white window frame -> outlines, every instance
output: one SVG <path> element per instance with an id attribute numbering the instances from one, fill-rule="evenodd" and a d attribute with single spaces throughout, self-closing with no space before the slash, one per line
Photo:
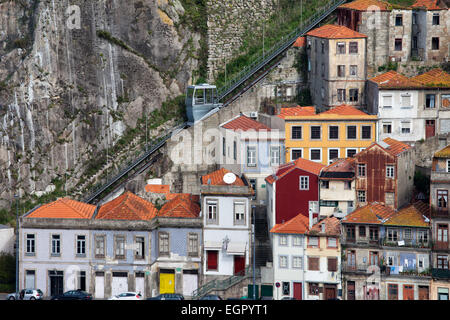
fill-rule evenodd
<path id="1" fill-rule="evenodd" d="M 303 269 L 303 257 L 301 256 L 292 256 L 292 268 L 295 269 Z"/>
<path id="2" fill-rule="evenodd" d="M 392 122 L 382 122 L 382 134 L 390 134 L 394 133 L 392 131 L 393 126 Z M 385 132 L 385 126 L 390 126 L 390 132 Z"/>
<path id="3" fill-rule="evenodd" d="M 412 95 L 408 93 L 409 94 L 401 94 L 401 109 L 411 109 L 412 107 Z M 405 98 L 409 98 L 409 105 L 407 106 L 404 105 L 404 102 Z"/>
<path id="4" fill-rule="evenodd" d="M 367 202 L 367 195 L 365 190 L 357 190 L 357 198 L 358 202 L 363 203 Z M 364 193 L 364 201 L 359 200 L 363 198 L 359 195 L 361 194 Z"/>
<path id="5" fill-rule="evenodd" d="M 32 233 L 28 233 L 25 235 L 26 243 L 26 255 L 35 255 L 36 253 L 36 235 Z"/>
<path id="6" fill-rule="evenodd" d="M 322 148 L 310 148 L 309 151 L 309 157 L 310 161 L 318 162 L 322 162 Z M 312 151 L 315 151 L 318 150 L 320 154 L 320 159 L 314 159 L 313 161 L 312 156 Z"/>
<path id="7" fill-rule="evenodd" d="M 303 126 L 301 125 L 292 125 L 291 128 L 291 140 L 298 141 L 303 140 Z M 293 128 L 295 127 L 299 127 L 301 132 L 301 138 L 293 138 Z"/>
<path id="8" fill-rule="evenodd" d="M 293 235 L 292 238 L 292 246 L 297 246 L 295 247 L 301 246 L 299 247 L 303 246 L 303 240 L 302 236 L 298 235 Z"/>
<path id="9" fill-rule="evenodd" d="M 257 165 L 257 146 L 254 146 L 248 145 L 246 149 L 247 149 L 247 159 L 246 157 L 247 163 L 247 167 L 256 167 Z"/>
<path id="10" fill-rule="evenodd" d="M 288 235 L 287 235 L 281 234 L 283 235 L 279 235 L 279 246 L 284 246 L 282 247 L 288 246 Z"/>
<path id="11" fill-rule="evenodd" d="M 402 121 L 400 124 L 400 133 L 405 135 L 407 134 L 411 134 L 411 129 L 412 129 L 411 125 L 411 121 Z M 409 132 L 403 132 L 403 129 L 409 129 Z M 408 124 L 408 126 L 404 126 L 404 124 Z"/>
<path id="12" fill-rule="evenodd" d="M 333 150 L 337 150 L 337 158 L 341 157 L 340 156 L 340 149 L 338 148 L 328 148 L 328 163 L 330 164 L 332 163 L 332 159 L 330 159 L 330 151 Z"/>
<path id="13" fill-rule="evenodd" d="M 299 190 L 309 190 L 309 176 L 299 176 Z"/>
<path id="14" fill-rule="evenodd" d="M 246 205 L 245 201 L 235 201 L 233 204 L 233 213 L 234 225 L 246 225 Z M 243 212 L 237 212 L 236 210 L 236 206 L 242 206 L 243 210 Z"/>
<path id="15" fill-rule="evenodd" d="M 392 180 L 395 176 L 395 166 L 393 165 L 387 165 L 386 168 L 386 178 L 392 178 Z"/>
<path id="16" fill-rule="evenodd" d="M 381 100 L 382 104 L 382 108 L 386 108 L 391 109 L 393 104 L 393 96 L 391 95 L 382 95 L 381 98 L 382 98 Z M 385 98 L 390 98 L 390 103 L 391 101 L 390 105 L 385 105 Z"/>
<path id="17" fill-rule="evenodd" d="M 298 158 L 303 158 L 304 156 L 303 148 L 291 148 L 290 151 L 290 160 L 292 161 L 294 160 L 292 156 L 293 151 L 299 151 L 297 150 L 301 151 L 301 157 Z"/>
<path id="18" fill-rule="evenodd" d="M 446 163 L 447 161 L 447 171 L 446 169 L 447 173 L 450 173 L 450 159 L 447 159 Z"/>
<path id="19" fill-rule="evenodd" d="M 218 224 L 218 200 L 216 199 L 206 199 L 206 210 L 207 208 L 206 215 L 206 223 L 209 224 Z M 210 207 L 213 208 L 215 208 L 212 213 L 213 217 L 210 216 Z"/>
<path id="20" fill-rule="evenodd" d="M 76 256 L 79 257 L 85 257 L 86 255 L 86 251 L 87 247 L 86 246 L 87 240 L 87 236 L 85 235 L 76 235 Z M 84 239 L 83 239 L 79 237 L 84 237 Z"/>
<path id="21" fill-rule="evenodd" d="M 61 235 L 59 234 L 51 234 L 51 255 L 54 256 L 60 256 L 61 254 Z M 54 238 L 56 236 L 59 238 Z"/>
<path id="22" fill-rule="evenodd" d="M 279 268 L 284 269 L 288 269 L 289 265 L 288 267 L 288 256 L 284 255 L 280 255 L 279 258 Z M 284 262 L 286 263 L 283 263 Z"/>
<path id="23" fill-rule="evenodd" d="M 350 157 L 348 155 L 348 151 L 351 150 L 355 150 L 355 156 L 358 152 L 358 149 L 356 148 L 346 148 L 346 154 L 345 152 L 346 156 L 346 157 Z"/>
<path id="24" fill-rule="evenodd" d="M 270 146 L 270 162 L 271 166 L 279 166 L 280 164 L 281 147 L 279 146 Z"/>

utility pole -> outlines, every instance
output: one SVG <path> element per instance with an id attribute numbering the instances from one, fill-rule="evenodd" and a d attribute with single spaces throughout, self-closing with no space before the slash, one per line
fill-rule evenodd
<path id="1" fill-rule="evenodd" d="M 256 277 L 255 272 L 256 260 L 255 251 L 256 253 L 255 246 L 256 248 L 255 241 L 255 221 L 256 223 L 255 214 L 255 206 L 253 205 L 252 204 L 253 222 L 252 234 L 253 252 L 253 300 L 256 300 Z"/>
<path id="2" fill-rule="evenodd" d="M 14 197 L 16 201 L 16 290 L 15 290 L 17 295 L 19 291 L 19 224 L 18 205 L 18 200 L 19 196 L 17 193 Z"/>

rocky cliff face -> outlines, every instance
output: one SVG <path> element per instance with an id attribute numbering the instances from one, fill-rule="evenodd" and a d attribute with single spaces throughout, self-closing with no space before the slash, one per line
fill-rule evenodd
<path id="1" fill-rule="evenodd" d="M 20 192 L 21 196 L 52 191 L 57 181 L 64 181 L 68 190 L 77 184 L 88 163 L 102 153 L 123 135 L 127 128 L 135 126 L 137 120 L 157 108 L 166 100 L 182 94 L 198 64 L 195 53 L 199 46 L 200 35 L 192 32 L 180 22 L 185 10 L 178 0 L 95 0 L 0 0 L 0 207 L 8 207 L 15 192 Z"/>

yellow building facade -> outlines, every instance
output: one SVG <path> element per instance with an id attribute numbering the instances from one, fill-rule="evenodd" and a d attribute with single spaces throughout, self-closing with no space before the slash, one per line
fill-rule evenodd
<path id="1" fill-rule="evenodd" d="M 342 105 L 332 109 L 316 114 L 314 107 L 306 107 L 282 108 L 281 112 L 278 116 L 285 120 L 285 139 L 286 161 L 288 162 L 298 158 L 302 158 L 328 165 L 333 159 L 350 157 L 366 148 L 373 142 L 377 141 L 377 116 L 367 114 L 354 107 L 346 105 Z"/>

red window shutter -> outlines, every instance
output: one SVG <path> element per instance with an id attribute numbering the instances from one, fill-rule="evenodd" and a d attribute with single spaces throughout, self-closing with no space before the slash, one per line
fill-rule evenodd
<path id="1" fill-rule="evenodd" d="M 337 270 L 337 258 L 328 258 L 328 271 L 332 272 L 336 272 Z"/>
<path id="2" fill-rule="evenodd" d="M 208 270 L 217 270 L 217 260 L 218 252 L 216 251 L 208 251 L 207 254 L 207 264 Z"/>

